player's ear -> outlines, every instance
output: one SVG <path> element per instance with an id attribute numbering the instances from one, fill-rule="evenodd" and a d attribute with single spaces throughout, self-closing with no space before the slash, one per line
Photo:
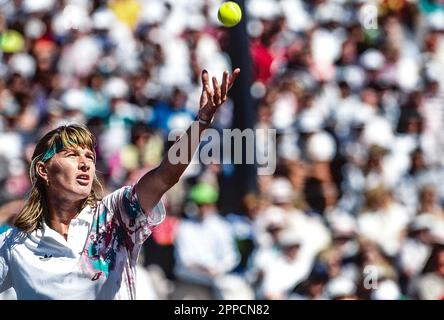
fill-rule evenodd
<path id="1" fill-rule="evenodd" d="M 41 161 L 38 161 L 35 166 L 36 171 L 37 175 L 41 177 L 42 179 L 47 181 L 48 178 L 48 174 L 47 167 L 45 163 Z"/>

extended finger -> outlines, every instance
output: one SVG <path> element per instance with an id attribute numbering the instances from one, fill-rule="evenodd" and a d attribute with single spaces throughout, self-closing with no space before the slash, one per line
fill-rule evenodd
<path id="1" fill-rule="evenodd" d="M 213 83 L 214 95 L 214 104 L 216 105 L 220 105 L 221 103 L 221 90 L 218 84 L 216 77 L 213 77 L 212 79 Z"/>
<path id="2" fill-rule="evenodd" d="M 222 100 L 226 99 L 226 97 L 228 90 L 228 72 L 226 70 L 223 72 L 223 76 L 221 88 L 221 96 Z"/>
<path id="3" fill-rule="evenodd" d="M 202 72 L 201 76 L 203 88 L 203 92 L 205 90 L 205 86 L 208 86 L 209 88 L 209 76 L 207 70 L 204 69 Z"/>
<path id="4" fill-rule="evenodd" d="M 205 85 L 207 86 L 204 86 L 204 89 L 206 93 L 208 100 L 211 101 L 212 106 L 214 103 L 213 99 L 214 93 L 211 89 L 209 85 Z"/>
<path id="5" fill-rule="evenodd" d="M 233 72 L 231 76 L 229 78 L 228 89 L 230 89 L 234 83 L 235 79 L 236 79 L 240 72 L 240 69 L 238 68 L 236 68 Z"/>

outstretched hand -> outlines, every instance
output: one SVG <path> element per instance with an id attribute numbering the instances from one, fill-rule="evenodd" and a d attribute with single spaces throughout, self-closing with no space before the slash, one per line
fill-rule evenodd
<path id="1" fill-rule="evenodd" d="M 213 87 L 211 90 L 209 76 L 207 71 L 205 70 L 202 71 L 202 92 L 200 100 L 199 117 L 202 120 L 210 122 L 218 108 L 226 101 L 228 92 L 229 91 L 240 72 L 240 68 L 236 68 L 230 76 L 227 71 L 224 71 L 221 86 L 219 86 L 217 79 L 213 75 L 212 80 Z"/>

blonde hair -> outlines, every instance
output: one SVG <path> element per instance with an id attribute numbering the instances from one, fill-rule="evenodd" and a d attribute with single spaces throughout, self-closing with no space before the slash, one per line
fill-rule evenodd
<path id="1" fill-rule="evenodd" d="M 36 164 L 40 161 L 46 162 L 56 153 L 69 146 L 78 146 L 89 149 L 95 154 L 95 139 L 91 132 L 85 127 L 78 125 L 63 125 L 47 133 L 38 141 L 33 154 L 29 172 L 32 185 L 29 195 L 22 210 L 18 215 L 15 221 L 14 226 L 26 232 L 31 232 L 42 227 L 43 218 L 48 214 L 47 196 L 44 181 L 38 174 L 36 168 Z M 82 209 L 88 205 L 95 207 L 100 198 L 98 191 L 103 189 L 101 183 L 95 174 L 91 192 L 82 205 Z"/>

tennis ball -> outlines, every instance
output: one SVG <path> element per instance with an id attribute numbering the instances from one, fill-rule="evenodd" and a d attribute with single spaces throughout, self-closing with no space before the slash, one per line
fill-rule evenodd
<path id="1" fill-rule="evenodd" d="M 232 27 L 238 24 L 240 21 L 242 17 L 242 13 L 241 9 L 238 4 L 232 1 L 227 1 L 222 4 L 219 8 L 218 13 L 218 19 L 223 25 L 228 27 Z"/>
<path id="2" fill-rule="evenodd" d="M 13 30 L 6 30 L 5 32 L 1 33 L 0 34 L 0 50 L 1 50 L 7 53 L 14 53 L 22 50 L 24 46 L 24 39 L 22 35 L 17 31 Z"/>

